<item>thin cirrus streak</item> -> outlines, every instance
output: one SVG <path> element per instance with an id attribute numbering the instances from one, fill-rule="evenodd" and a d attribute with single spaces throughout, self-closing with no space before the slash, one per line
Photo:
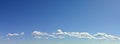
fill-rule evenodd
<path id="1" fill-rule="evenodd" d="M 58 29 L 57 32 L 54 32 L 50 34 L 45 32 L 35 31 L 33 31 L 32 36 L 33 34 L 34 38 L 43 38 L 44 37 L 48 39 L 49 38 L 58 38 L 62 39 L 68 37 L 80 38 L 93 39 L 105 39 L 116 40 L 120 40 L 120 37 L 118 36 L 110 35 L 105 33 L 99 32 L 95 34 L 90 34 L 87 32 L 64 32 L 60 29 Z"/>

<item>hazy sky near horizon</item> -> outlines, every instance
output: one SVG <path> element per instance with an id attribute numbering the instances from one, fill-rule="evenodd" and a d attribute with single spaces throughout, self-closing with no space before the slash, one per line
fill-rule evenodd
<path id="1" fill-rule="evenodd" d="M 48 43 L 43 43 L 44 44 L 49 44 L 50 40 L 38 39 L 36 40 L 35 38 L 35 41 L 33 36 L 32 37 L 32 32 L 35 31 L 45 32 L 49 33 L 56 32 L 56 30 L 61 29 L 62 31 L 69 32 L 88 32 L 90 34 L 96 34 L 98 32 L 103 32 L 112 35 L 119 36 L 120 34 L 119 30 L 120 30 L 120 11 L 120 6 L 119 0 L 0 0 L 0 44 L 4 43 L 5 44 L 9 44 L 9 41 L 12 44 L 21 43 L 22 42 L 24 44 L 33 44 L 29 42 L 32 41 L 34 43 L 39 44 L 43 42 L 37 42 L 36 41 L 41 41 L 46 42 L 44 41 L 48 41 Z M 71 40 L 65 39 L 66 40 L 62 39 L 63 41 L 60 43 L 58 43 L 61 39 L 53 40 L 53 44 L 55 44 L 54 41 L 56 41 L 56 44 L 64 44 L 67 42 L 62 42 L 65 41 L 72 41 L 72 38 Z M 103 42 L 98 44 L 117 44 L 120 42 L 112 41 L 113 42 L 114 43 L 107 43 L 111 41 L 101 41 Z M 80 39 L 76 40 L 75 38 L 75 41 L 73 43 L 76 43 L 76 41 L 87 41 L 87 42 L 78 42 L 78 44 L 81 43 L 86 44 L 91 41 L 89 40 L 82 40 Z M 94 39 L 93 42 L 93 44 L 95 44 L 97 43 Z M 10 38 L 7 36 L 17 36 L 17 37 L 11 37 Z M 12 41 L 7 40 L 5 39 L 9 39 L 11 40 Z M 18 41 L 14 43 L 13 43 L 14 41 Z M 19 37 L 18 37 L 19 35 L 21 36 Z M 11 39 L 14 38 L 14 40 Z M 99 41 L 98 39 L 97 41 Z M 71 42 L 70 43 L 72 44 Z"/>

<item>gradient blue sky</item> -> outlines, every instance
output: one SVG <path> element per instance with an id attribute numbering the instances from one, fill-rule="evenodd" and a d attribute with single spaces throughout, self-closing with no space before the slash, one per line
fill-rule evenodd
<path id="1" fill-rule="evenodd" d="M 12 33 L 19 32 L 17 33 L 25 32 L 25 37 L 29 37 L 34 30 L 36 30 L 46 32 L 54 32 L 58 29 L 60 28 L 61 29 L 64 31 L 74 32 L 78 31 L 79 32 L 88 32 L 90 33 L 103 32 L 115 35 L 120 35 L 120 31 L 119 33 L 120 27 L 120 5 L 119 0 L 0 0 L 0 36 L 6 36 L 7 33 Z"/>

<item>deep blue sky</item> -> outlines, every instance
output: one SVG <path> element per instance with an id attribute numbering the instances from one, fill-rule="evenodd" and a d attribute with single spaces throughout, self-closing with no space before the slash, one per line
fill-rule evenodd
<path id="1" fill-rule="evenodd" d="M 64 31 L 71 31 L 88 32 L 92 33 L 101 32 L 105 32 L 111 34 L 120 34 L 119 32 L 120 28 L 119 25 L 120 27 L 120 3 L 119 3 L 120 1 L 104 0 L 86 0 L 0 0 L 0 33 L 3 34 L 7 34 L 9 32 L 24 32 L 28 34 L 29 34 L 34 30 L 36 30 L 48 32 L 53 32 L 57 30 L 59 28 L 63 30 Z"/>

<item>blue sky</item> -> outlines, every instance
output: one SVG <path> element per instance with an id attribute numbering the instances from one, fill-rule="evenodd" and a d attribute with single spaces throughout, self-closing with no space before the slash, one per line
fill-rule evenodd
<path id="1" fill-rule="evenodd" d="M 120 35 L 119 31 L 120 27 L 120 14 L 120 8 L 119 4 L 120 1 L 116 0 L 0 0 L 0 36 L 2 36 L 1 39 L 5 39 L 9 37 L 7 37 L 5 36 L 9 33 L 16 33 L 20 35 L 21 35 L 22 32 L 26 33 L 23 35 L 25 36 L 21 36 L 17 39 L 20 39 L 19 42 L 22 42 L 23 38 L 25 40 L 32 40 L 33 38 L 33 36 L 31 36 L 33 31 L 37 31 L 50 33 L 55 32 L 59 29 L 66 32 L 87 32 L 91 34 L 94 34 L 98 32 L 103 32 L 109 34 L 118 36 Z M 14 38 L 15 37 L 11 37 L 9 38 Z M 46 44 L 48 43 L 43 43 Z M 25 44 L 24 42 L 23 44 Z M 103 44 L 102 42 L 101 44 Z"/>

